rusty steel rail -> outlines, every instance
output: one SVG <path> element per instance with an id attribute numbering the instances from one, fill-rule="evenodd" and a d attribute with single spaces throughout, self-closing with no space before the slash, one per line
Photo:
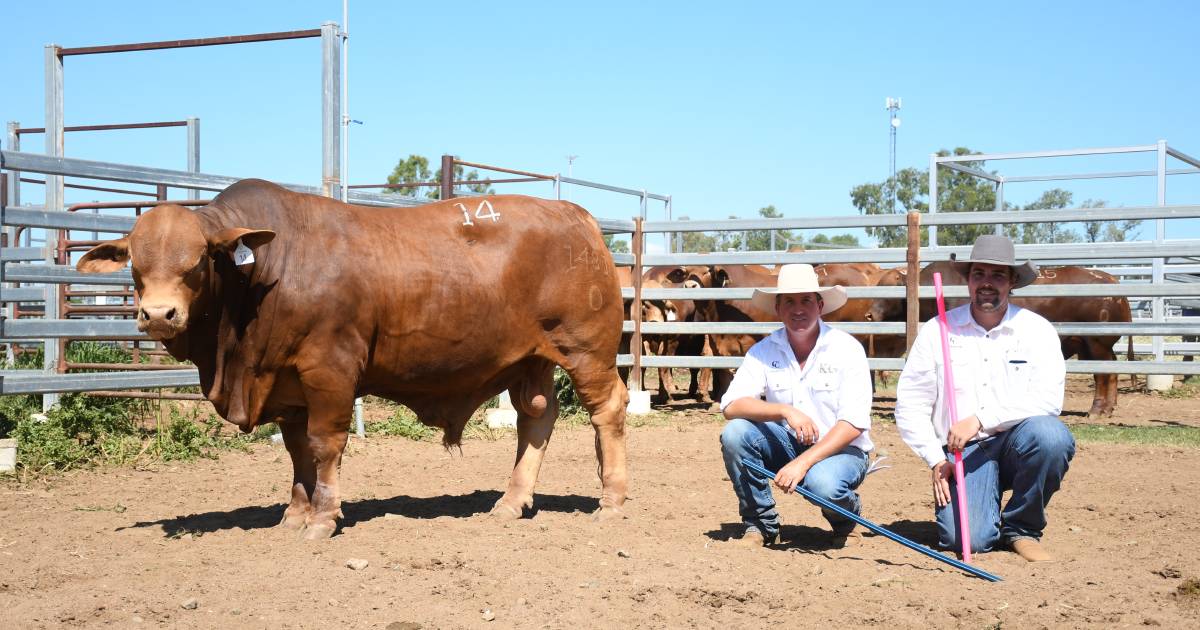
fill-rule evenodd
<path id="1" fill-rule="evenodd" d="M 128 194 L 157 197 L 157 193 L 146 191 L 139 191 L 120 189 L 102 187 L 68 183 L 63 183 L 64 187 L 74 189 L 116 193 L 121 194 Z M 29 178 L 21 178 L 20 181 L 24 183 L 28 183 L 44 185 L 46 181 Z"/>
<path id="2" fill-rule="evenodd" d="M 188 123 L 185 119 L 184 121 L 170 121 L 135 123 L 125 123 L 90 125 L 66 126 L 62 130 L 66 132 L 116 130 L 155 128 L 178 127 L 186 127 Z M 41 133 L 45 133 L 45 127 L 18 128 L 14 131 L 18 134 Z"/>
<path id="3" fill-rule="evenodd" d="M 321 29 L 303 30 L 191 39 L 148 42 L 59 49 L 58 56 L 63 57 L 75 55 L 100 54 L 168 49 L 272 41 L 317 37 L 321 37 Z"/>
<path id="4" fill-rule="evenodd" d="M 531 172 L 512 169 L 490 165 L 470 162 L 453 159 L 452 161 L 454 165 L 487 170 L 518 175 L 531 178 L 536 181 L 554 181 L 557 177 L 553 175 L 548 175 Z"/>
<path id="5" fill-rule="evenodd" d="M 540 181 L 545 181 L 541 178 L 537 177 L 526 177 L 524 178 L 496 179 L 472 180 L 459 180 L 451 181 L 452 185 L 487 185 L 505 183 L 520 183 Z M 440 182 L 432 181 L 428 182 L 409 182 L 390 184 L 391 183 L 377 184 L 365 184 L 351 185 L 346 188 L 352 189 L 375 188 L 391 188 L 424 187 L 441 186 Z"/>

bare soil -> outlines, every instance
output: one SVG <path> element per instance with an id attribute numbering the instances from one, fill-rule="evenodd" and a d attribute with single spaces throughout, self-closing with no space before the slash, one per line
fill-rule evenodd
<path id="1" fill-rule="evenodd" d="M 283 447 L 264 443 L 250 452 L 155 469 L 86 471 L 20 484 L 10 479 L 0 485 L 0 625 L 11 628 L 112 627 L 352 627 L 356 628 L 817 627 L 821 625 L 911 627 L 1106 627 L 1151 625 L 1180 628 L 1200 625 L 1200 531 L 1194 525 L 1200 518 L 1200 448 L 1081 443 L 1064 486 L 1051 504 L 1045 543 L 1058 562 L 1030 565 L 1008 551 L 978 555 L 976 564 L 1005 578 L 1002 583 L 985 583 L 872 534 L 854 549 L 831 549 L 820 512 L 797 497 L 780 497 L 784 543 L 775 549 L 745 550 L 726 542 L 737 530 L 736 502 L 721 464 L 717 439 L 722 423 L 712 414 L 684 404 L 629 431 L 631 493 L 625 521 L 593 523 L 599 490 L 590 428 L 559 426 L 543 468 L 533 517 L 501 523 L 488 515 L 513 463 L 515 436 L 467 441 L 459 454 L 434 443 L 390 438 L 353 439 L 342 468 L 345 519 L 338 536 L 312 544 L 273 527 L 281 517 L 291 472 Z M 881 395 L 875 440 L 896 466 L 871 477 L 862 487 L 865 517 L 926 545 L 934 540 L 926 468 L 898 438 Z M 1197 426 L 1200 401 L 1124 391 L 1112 424 Z M 1072 378 L 1065 418 L 1070 423 L 1083 422 L 1092 397 L 1086 380 Z M 367 560 L 365 569 L 348 568 L 350 559 Z"/>

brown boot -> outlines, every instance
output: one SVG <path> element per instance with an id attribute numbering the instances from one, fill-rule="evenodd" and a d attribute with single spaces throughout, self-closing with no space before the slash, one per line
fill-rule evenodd
<path id="1" fill-rule="evenodd" d="M 843 549 L 855 547 L 861 544 L 862 540 L 862 534 L 855 530 L 844 534 L 838 533 L 834 533 L 830 540 L 831 547 L 837 549 Z"/>
<path id="2" fill-rule="evenodd" d="M 1016 538 L 1011 541 L 1010 545 L 1013 551 L 1029 562 L 1045 562 L 1052 561 L 1053 557 L 1043 548 L 1038 540 L 1030 538 Z"/>
<path id="3" fill-rule="evenodd" d="M 740 538 L 729 540 L 730 544 L 736 547 L 752 549 L 755 548 L 762 548 L 768 544 L 762 533 L 756 530 L 749 530 Z"/>

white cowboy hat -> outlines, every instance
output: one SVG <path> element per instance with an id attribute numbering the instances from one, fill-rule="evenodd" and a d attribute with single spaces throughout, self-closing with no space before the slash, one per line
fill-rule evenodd
<path id="1" fill-rule="evenodd" d="M 822 315 L 827 314 L 843 306 L 847 300 L 846 290 L 840 286 L 820 287 L 813 265 L 805 264 L 788 264 L 780 266 L 778 274 L 777 287 L 773 289 L 755 289 L 752 299 L 753 303 L 762 310 L 775 311 L 775 296 L 782 294 L 819 293 L 823 301 Z"/>
<path id="2" fill-rule="evenodd" d="M 986 263 L 1007 266 L 1013 269 L 1015 277 L 1012 289 L 1018 289 L 1027 286 L 1035 281 L 1037 276 L 1037 267 L 1030 260 L 1018 264 L 1015 260 L 1015 249 L 1011 239 L 1002 235 L 980 235 L 974 243 L 969 260 L 952 260 L 953 267 L 966 279 L 972 263 Z"/>

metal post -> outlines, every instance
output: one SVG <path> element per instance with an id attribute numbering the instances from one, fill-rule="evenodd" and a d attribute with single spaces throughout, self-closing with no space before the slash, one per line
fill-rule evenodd
<path id="1" fill-rule="evenodd" d="M 1157 205 L 1161 207 L 1166 205 L 1166 172 L 1167 144 L 1165 140 L 1158 140 L 1157 145 Z M 1157 286 L 1161 286 L 1164 282 L 1164 259 L 1156 256 L 1152 261 L 1152 283 Z M 1163 297 L 1155 297 L 1152 301 L 1153 322 L 1160 323 L 1165 320 L 1165 302 Z M 1154 335 L 1152 342 L 1152 346 L 1156 361 L 1164 361 L 1163 340 L 1162 335 Z M 1156 227 L 1155 244 L 1161 246 L 1165 239 L 1165 219 L 1160 218 L 1155 221 Z"/>
<path id="2" fill-rule="evenodd" d="M 186 119 L 187 124 L 186 128 L 187 134 L 187 167 L 189 172 L 196 173 L 200 173 L 200 140 L 199 119 L 195 117 L 190 117 Z M 188 189 L 187 198 L 191 200 L 197 200 L 200 198 L 199 189 Z"/>
<path id="3" fill-rule="evenodd" d="M 666 217 L 668 222 L 673 221 L 673 211 L 672 196 L 668 195 L 667 199 L 665 203 Z M 673 243 L 675 232 L 666 232 L 666 252 L 669 254 L 674 252 Z"/>
<path id="4" fill-rule="evenodd" d="M 920 265 L 920 212 L 909 212 L 907 216 L 907 234 L 908 238 L 907 247 L 906 296 L 906 346 L 910 351 L 915 339 L 919 325 L 919 287 Z"/>
<path id="5" fill-rule="evenodd" d="M 321 26 L 322 57 L 322 195 L 338 199 L 341 185 L 341 134 L 342 120 L 341 95 L 340 30 L 335 22 L 326 22 Z"/>
<path id="6" fill-rule="evenodd" d="M 644 242 L 644 234 L 642 230 L 643 218 L 639 217 L 634 220 L 635 228 L 632 238 L 632 247 L 634 258 L 632 278 L 634 293 L 630 314 L 634 327 L 631 342 L 631 347 L 633 362 L 633 371 L 631 380 L 634 390 L 643 391 L 641 363 L 642 345 L 641 327 L 642 297 L 642 254 Z"/>
<path id="7" fill-rule="evenodd" d="M 1004 202 L 1004 180 L 1002 177 L 996 184 L 996 200 L 995 211 L 1004 211 L 1005 207 Z M 996 224 L 995 229 L 995 235 L 1003 235 L 1003 224 Z"/>
<path id="8" fill-rule="evenodd" d="M 929 170 L 929 214 L 937 213 L 938 187 L 937 183 L 938 167 L 938 155 L 935 153 L 930 155 Z M 937 225 L 932 225 L 928 227 L 928 243 L 930 248 L 936 248 L 938 244 L 937 239 Z"/>
<path id="9" fill-rule="evenodd" d="M 561 180 L 560 182 L 561 174 L 555 174 L 553 181 L 553 185 L 556 199 L 561 200 Z"/>
<path id="10" fill-rule="evenodd" d="M 453 187 L 454 167 L 454 157 L 450 155 L 443 155 L 441 161 L 440 199 L 449 199 L 454 197 Z"/>
<path id="11" fill-rule="evenodd" d="M 45 75 L 45 154 L 50 157 L 64 157 L 63 84 L 63 61 L 60 55 L 61 47 L 50 43 L 44 49 Z M 46 174 L 45 179 L 45 211 L 64 212 L 64 176 Z M 52 372 L 57 369 L 59 345 L 55 339 L 47 339 L 43 341 L 44 351 L 44 370 Z M 59 242 L 59 230 L 45 229 L 46 264 L 55 264 L 57 257 L 54 245 Z M 54 290 L 45 290 L 44 316 L 48 319 L 60 311 L 59 292 Z M 60 395 L 56 393 L 43 394 L 43 411 L 47 411 L 59 402 Z"/>
<path id="12" fill-rule="evenodd" d="M 5 181 L 2 192 L 4 199 L 0 205 L 5 206 L 20 206 L 20 172 L 11 170 L 9 174 L 3 174 Z M 17 121 L 10 121 L 7 126 L 8 136 L 7 146 L 9 150 L 20 151 L 20 134 L 16 131 L 21 127 Z M 16 229 L 4 226 L 1 233 L 6 240 L 5 246 L 18 247 Z M 15 304 L 7 304 L 0 307 L 0 317 L 13 319 L 15 312 Z M 15 363 L 15 353 L 13 344 L 9 342 L 6 346 L 5 357 L 9 364 Z M 4 287 L 11 287 L 13 283 L 0 283 Z M 3 266 L 0 264 L 0 277 L 3 277 Z"/>

